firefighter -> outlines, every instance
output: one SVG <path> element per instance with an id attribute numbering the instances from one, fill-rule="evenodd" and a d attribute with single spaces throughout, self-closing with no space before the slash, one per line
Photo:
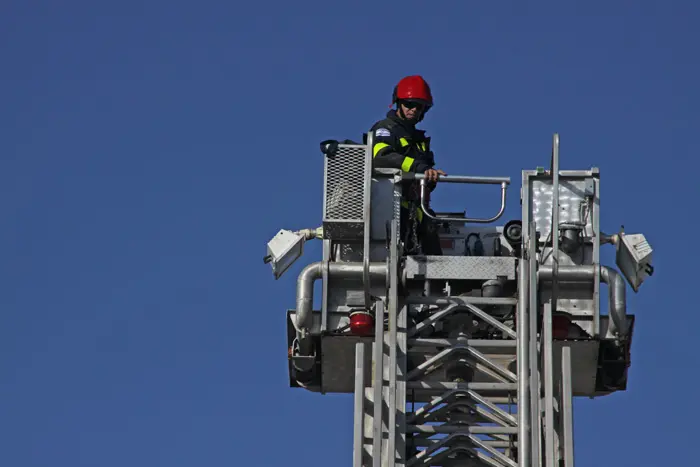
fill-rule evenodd
<path id="1" fill-rule="evenodd" d="M 433 191 L 438 180 L 438 175 L 447 175 L 441 170 L 435 169 L 434 155 L 430 148 L 430 137 L 425 136 L 425 131 L 416 129 L 416 124 L 420 122 L 434 103 L 429 85 L 420 75 L 403 77 L 393 90 L 392 107 L 384 119 L 375 123 L 370 130 L 373 136 L 373 168 L 395 168 L 407 172 L 421 173 L 426 175 L 426 208 L 429 202 L 429 193 Z M 401 237 L 404 241 L 407 253 L 416 254 L 419 242 L 423 255 L 442 255 L 436 224 L 424 214 L 420 206 L 420 187 L 418 182 L 414 181 L 403 185 L 403 197 L 401 205 Z"/>

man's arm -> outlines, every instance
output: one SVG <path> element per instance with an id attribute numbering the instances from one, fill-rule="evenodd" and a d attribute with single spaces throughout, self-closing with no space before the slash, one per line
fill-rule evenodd
<path id="1" fill-rule="evenodd" d="M 399 152 L 400 144 L 398 138 L 391 134 L 390 129 L 379 127 L 374 132 L 373 150 L 374 168 L 392 168 L 399 169 L 405 172 L 423 173 L 427 170 L 432 167 L 424 162 L 417 161 L 413 158 L 405 156 Z"/>

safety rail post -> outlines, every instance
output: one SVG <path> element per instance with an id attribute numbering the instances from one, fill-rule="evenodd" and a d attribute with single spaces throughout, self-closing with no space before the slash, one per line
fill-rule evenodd
<path id="1" fill-rule="evenodd" d="M 555 132 L 553 139 L 551 167 L 552 183 L 552 224 L 550 234 L 552 237 L 552 258 L 553 264 L 552 287 L 552 296 L 551 300 L 552 306 L 552 311 L 556 313 L 556 305 L 558 290 L 559 245 L 559 214 L 560 206 L 559 202 L 560 198 L 559 189 L 559 136 Z"/>
<path id="2" fill-rule="evenodd" d="M 363 252 L 363 279 L 365 306 L 368 313 L 371 309 L 372 303 L 371 291 L 369 268 L 370 270 L 370 256 L 371 250 L 370 246 L 371 226 L 371 194 L 372 172 L 372 157 L 373 135 L 371 131 L 368 137 L 365 155 L 364 174 L 364 203 L 363 207 L 364 225 Z"/>

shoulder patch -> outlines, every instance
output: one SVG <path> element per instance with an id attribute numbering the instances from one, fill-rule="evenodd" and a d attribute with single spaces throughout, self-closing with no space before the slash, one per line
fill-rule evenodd
<path id="1" fill-rule="evenodd" d="M 380 128 L 375 131 L 375 136 L 378 137 L 389 137 L 390 135 L 390 133 L 388 129 L 382 128 Z"/>

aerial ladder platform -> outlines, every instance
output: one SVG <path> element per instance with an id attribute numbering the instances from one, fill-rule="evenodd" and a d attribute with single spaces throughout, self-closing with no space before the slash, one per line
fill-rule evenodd
<path id="1" fill-rule="evenodd" d="M 559 166 L 559 135 L 554 134 L 549 169 L 523 170 L 520 193 L 521 218 L 495 224 L 504 214 L 511 180 L 506 177 L 440 176 L 438 183 L 494 185 L 494 203 L 500 196 L 500 209 L 490 218 L 468 218 L 465 213 L 435 212 L 427 207 L 424 175 L 372 167 L 372 134 L 361 144 L 330 144 L 325 149 L 323 218 L 321 227 L 296 231 L 282 230 L 268 243 L 265 259 L 277 280 L 302 255 L 306 241 L 322 240 L 322 260 L 305 266 L 298 277 L 296 307 L 287 311 L 290 386 L 321 393 L 354 393 L 354 420 L 353 467 L 407 466 L 574 467 L 573 396 L 594 398 L 626 390 L 635 315 L 628 313 L 626 301 L 627 282 L 635 293 L 644 280 L 653 274 L 652 249 L 643 234 L 603 233 L 600 228 L 600 170 L 561 170 Z M 431 256 L 408 250 L 400 232 L 402 188 L 407 182 L 419 185 L 421 215 L 436 223 L 443 254 Z M 617 269 L 600 263 L 601 248 L 614 248 Z M 315 287 L 320 287 L 321 302 L 314 304 Z"/>

